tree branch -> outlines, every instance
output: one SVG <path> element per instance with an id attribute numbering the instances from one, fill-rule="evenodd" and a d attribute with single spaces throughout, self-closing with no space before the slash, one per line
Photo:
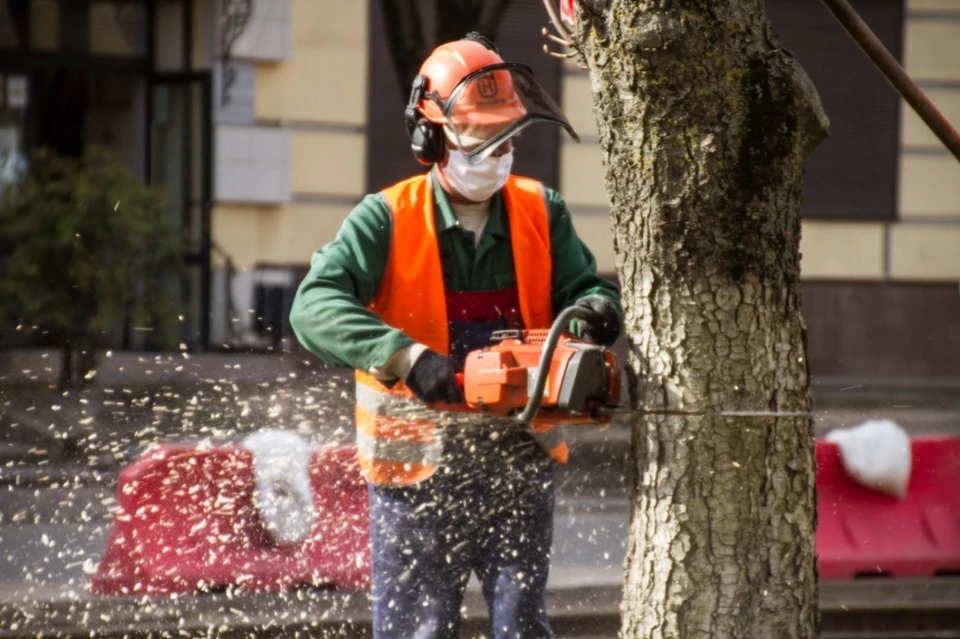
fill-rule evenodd
<path id="1" fill-rule="evenodd" d="M 543 0 L 544 7 L 560 38 L 551 36 L 552 39 L 565 46 L 572 46 L 572 34 L 568 31 L 563 23 L 557 6 L 554 0 Z"/>

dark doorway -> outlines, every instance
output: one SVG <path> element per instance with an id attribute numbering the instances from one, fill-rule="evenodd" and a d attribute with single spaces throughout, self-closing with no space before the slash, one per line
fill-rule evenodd
<path id="1" fill-rule="evenodd" d="M 774 32 L 797 59 L 814 82 L 830 121 L 830 136 L 813 151 L 808 164 L 802 212 L 803 218 L 862 219 L 892 219 L 896 218 L 899 147 L 899 97 L 827 9 L 819 2 L 807 3 L 794 0 L 767 0 L 768 15 Z M 901 59 L 903 24 L 903 0 L 853 0 L 852 4 L 894 56 Z"/>
<path id="2" fill-rule="evenodd" d="M 34 75 L 37 100 L 34 131 L 35 146 L 48 148 L 63 156 L 79 158 L 89 145 L 96 145 L 110 150 L 137 175 L 144 176 L 145 133 L 144 102 L 145 81 L 140 73 L 118 71 L 52 67 L 37 69 Z"/>
<path id="3" fill-rule="evenodd" d="M 38 75 L 38 112 L 36 142 L 38 147 L 47 148 L 59 155 L 75 158 L 82 157 L 85 147 L 84 122 L 88 105 L 87 73 L 73 69 L 42 70 Z"/>
<path id="4" fill-rule="evenodd" d="M 380 2 L 372 2 L 370 6 L 369 31 L 370 53 L 368 72 L 367 191 L 375 192 L 395 182 L 426 170 L 413 158 L 403 120 L 403 112 L 410 89 L 401 90 L 385 34 L 384 17 Z M 544 26 L 546 15 L 542 3 L 513 0 L 501 17 L 497 30 L 496 44 L 505 60 L 521 62 L 532 67 L 537 79 L 544 89 L 560 103 L 561 63 L 555 58 L 545 55 L 541 49 L 544 42 L 539 30 Z M 561 129 L 550 125 L 537 124 L 526 129 L 517 145 L 514 173 L 540 179 L 550 187 L 557 188 L 559 173 L 558 159 Z M 436 12 L 439 1 L 419 0 L 418 5 L 428 52 L 436 45 Z"/>

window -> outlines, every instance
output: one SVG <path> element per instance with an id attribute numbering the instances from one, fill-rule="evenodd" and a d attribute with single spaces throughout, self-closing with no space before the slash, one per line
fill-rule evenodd
<path id="1" fill-rule="evenodd" d="M 32 0 L 30 7 L 30 25 L 31 45 L 34 50 L 52 52 L 85 53 L 102 56 L 137 57 L 145 55 L 146 37 L 146 3 L 132 0 Z"/>
<path id="2" fill-rule="evenodd" d="M 18 49 L 24 46 L 27 27 L 27 16 L 29 7 L 27 0 L 0 0 L 0 49 Z"/>
<path id="3" fill-rule="evenodd" d="M 807 218 L 849 219 L 893 219 L 896 215 L 896 193 L 899 144 L 899 97 L 828 10 L 819 2 L 810 3 L 793 0 L 767 0 L 768 14 L 774 32 L 783 44 L 797 59 L 814 81 L 830 121 L 830 136 L 812 153 L 807 170 L 802 215 Z M 903 0 L 853 0 L 852 4 L 893 55 L 899 59 L 902 51 Z"/>

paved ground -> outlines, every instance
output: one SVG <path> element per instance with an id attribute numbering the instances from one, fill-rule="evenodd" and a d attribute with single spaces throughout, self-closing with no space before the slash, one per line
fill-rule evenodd
<path id="1" fill-rule="evenodd" d="M 34 599 L 83 599 L 86 580 L 102 553 L 110 525 L 117 470 L 157 441 L 189 441 L 224 442 L 266 427 L 279 427 L 300 433 L 315 443 L 349 441 L 352 435 L 351 381 L 339 371 L 317 371 L 290 357 L 245 355 L 161 356 L 118 354 L 105 359 L 92 389 L 62 397 L 49 389 L 57 369 L 50 356 L 34 351 L 3 358 L 0 373 L 0 605 Z M 581 431 L 573 439 L 573 463 L 561 473 L 550 585 L 556 606 L 582 610 L 584 606 L 616 612 L 629 513 L 624 482 L 629 436 L 626 427 L 615 425 Z M 815 425 L 818 433 L 876 418 L 893 419 L 914 434 L 960 433 L 960 388 L 906 383 L 881 383 L 858 380 L 821 380 L 815 384 Z"/>

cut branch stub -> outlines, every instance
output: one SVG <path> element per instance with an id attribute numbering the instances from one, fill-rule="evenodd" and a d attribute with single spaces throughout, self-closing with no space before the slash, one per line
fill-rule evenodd
<path id="1" fill-rule="evenodd" d="M 576 23 L 574 15 L 574 0 L 560 0 L 561 4 L 559 8 L 554 0 L 542 0 L 551 23 L 558 35 L 551 33 L 549 29 L 545 27 L 541 30 L 541 34 L 548 40 L 563 47 L 567 51 L 553 51 L 548 44 L 544 44 L 543 52 L 551 56 L 564 59 L 578 56 L 582 57 L 573 35 L 572 30 Z M 585 64 L 581 61 L 580 67 L 586 68 Z"/>

